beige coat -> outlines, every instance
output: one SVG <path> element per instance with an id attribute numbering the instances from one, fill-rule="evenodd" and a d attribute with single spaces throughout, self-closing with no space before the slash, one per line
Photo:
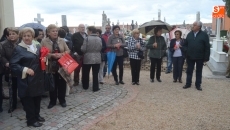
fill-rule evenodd
<path id="1" fill-rule="evenodd" d="M 43 46 L 48 48 L 50 51 L 50 53 L 48 55 L 48 67 L 46 69 L 47 72 L 52 72 L 51 70 L 53 69 L 51 68 L 52 60 L 51 55 L 53 51 L 52 46 L 53 46 L 53 42 L 48 38 L 46 38 L 42 40 L 41 43 L 42 48 Z M 63 52 L 70 53 L 70 51 L 67 45 L 63 39 L 62 38 L 58 38 L 57 41 L 58 46 L 60 50 L 60 53 L 65 53 Z"/>

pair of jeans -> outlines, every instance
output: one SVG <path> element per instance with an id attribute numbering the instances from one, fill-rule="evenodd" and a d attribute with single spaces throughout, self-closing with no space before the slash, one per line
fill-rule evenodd
<path id="1" fill-rule="evenodd" d="M 183 56 L 179 56 L 181 57 L 173 57 L 173 79 L 176 80 L 181 80 L 183 67 L 184 61 L 184 60 Z"/>
<path id="2" fill-rule="evenodd" d="M 167 68 L 166 72 L 171 72 L 172 68 L 172 53 L 170 49 L 168 47 L 167 52 Z"/>
<path id="3" fill-rule="evenodd" d="M 160 79 L 161 73 L 161 68 L 162 58 L 158 59 L 159 58 L 150 58 L 151 62 L 150 73 L 150 79 L 154 79 L 155 77 L 155 70 L 156 68 L 155 68 L 157 65 L 156 77 L 158 79 Z"/>
<path id="4" fill-rule="evenodd" d="M 203 64 L 204 60 L 200 59 L 194 59 L 196 60 L 192 59 L 187 59 L 187 69 L 186 74 L 187 72 L 186 84 L 187 86 L 191 86 L 192 82 L 192 78 L 193 74 L 194 66 L 196 63 L 196 78 L 195 85 L 196 87 L 200 87 L 200 86 L 202 82 L 202 74 Z"/>
<path id="5" fill-rule="evenodd" d="M 83 72 L 81 73 L 83 73 L 82 78 L 83 89 L 85 89 L 85 90 L 89 88 L 89 73 L 92 66 L 93 80 L 93 91 L 95 91 L 99 90 L 98 77 L 99 70 L 100 68 L 100 64 L 83 64 L 82 69 Z"/>
<path id="6" fill-rule="evenodd" d="M 119 81 L 123 81 L 123 66 L 124 60 L 123 56 L 116 56 L 112 69 L 112 73 L 114 77 L 114 79 L 117 83 L 118 81 L 118 76 L 116 71 L 117 67 L 118 64 L 119 68 Z"/>
<path id="7" fill-rule="evenodd" d="M 141 64 L 141 60 L 136 59 L 132 59 L 130 58 L 131 73 L 132 77 L 132 82 L 136 82 L 135 83 L 139 82 L 140 72 Z"/>

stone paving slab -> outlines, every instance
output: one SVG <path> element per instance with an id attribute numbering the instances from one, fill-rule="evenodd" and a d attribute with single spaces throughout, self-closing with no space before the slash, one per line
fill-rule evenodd
<path id="1" fill-rule="evenodd" d="M 3 111 L 0 115 L 0 130 L 26 130 L 30 129 L 45 130 L 67 130 L 71 130 L 88 129 L 94 124 L 101 120 L 105 117 L 109 115 L 114 111 L 118 110 L 122 105 L 122 104 L 127 103 L 134 98 L 134 90 L 127 85 L 122 86 L 122 85 L 117 86 L 113 83 L 108 83 L 100 86 L 100 91 L 96 92 L 92 92 L 92 87 L 87 90 L 83 90 L 81 85 L 73 88 L 73 93 L 66 97 L 67 107 L 63 108 L 58 104 L 51 109 L 47 109 L 49 102 L 49 97 L 45 98 L 42 98 L 41 107 L 41 113 L 40 111 L 41 116 L 47 120 L 43 124 L 43 126 L 38 128 L 28 127 L 26 125 L 26 120 L 25 113 L 22 109 L 22 106 L 19 99 L 18 101 L 18 107 L 13 113 L 12 118 L 7 112 L 9 105 L 9 100 L 3 100 Z M 5 91 L 8 92 L 8 87 L 4 87 Z M 112 75 L 110 79 L 112 81 Z"/>

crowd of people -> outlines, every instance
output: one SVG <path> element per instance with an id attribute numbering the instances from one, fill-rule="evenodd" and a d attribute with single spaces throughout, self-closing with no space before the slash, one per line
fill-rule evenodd
<path id="1" fill-rule="evenodd" d="M 154 34 L 147 43 L 140 37 L 140 33 L 138 29 L 134 29 L 131 35 L 126 41 L 120 33 L 120 27 L 116 25 L 112 27 L 107 25 L 103 34 L 101 30 L 97 29 L 93 26 L 89 26 L 86 31 L 84 24 L 79 24 L 79 32 L 71 34 L 66 26 L 59 28 L 55 25 L 51 24 L 46 29 L 46 33 L 41 30 L 26 27 L 19 31 L 17 28 L 9 27 L 5 29 L 1 40 L 0 49 L 1 55 L 0 59 L 1 63 L 1 82 L 4 74 L 6 82 L 12 82 L 11 88 L 12 104 L 10 106 L 9 113 L 17 109 L 17 97 L 19 97 L 25 112 L 28 126 L 40 127 L 45 120 L 40 114 L 41 97 L 45 92 L 44 82 L 45 78 L 44 73 L 51 73 L 55 83 L 55 90 L 49 92 L 50 103 L 47 107 L 49 109 L 53 108 L 57 103 L 57 98 L 62 108 L 66 107 L 67 103 L 65 98 L 69 93 L 68 86 L 66 81 L 58 71 L 61 67 L 57 60 L 68 52 L 79 65 L 71 75 L 74 82 L 73 86 L 77 86 L 81 81 L 83 89 L 87 90 L 90 86 L 89 84 L 90 70 L 92 67 L 92 91 L 96 92 L 100 90 L 100 84 L 104 84 L 104 78 L 107 68 L 107 52 L 114 52 L 116 55 L 111 71 L 116 85 L 125 84 L 123 79 L 124 67 L 124 51 L 127 49 L 131 67 L 132 85 L 140 85 L 140 77 L 141 61 L 144 57 L 143 53 L 146 49 L 150 49 L 148 55 L 151 61 L 150 74 L 150 82 L 153 83 L 155 78 L 158 82 L 162 82 L 161 73 L 162 58 L 167 55 L 166 50 L 171 54 L 173 69 L 173 76 L 172 81 L 182 83 L 182 71 L 185 58 L 188 65 L 186 83 L 184 89 L 191 87 L 192 81 L 192 74 L 196 63 L 196 79 L 195 83 L 196 89 L 201 91 L 202 73 L 203 64 L 209 60 L 210 50 L 209 38 L 207 34 L 201 30 L 202 24 L 200 21 L 194 21 L 192 30 L 188 35 L 186 39 L 181 39 L 182 33 L 180 30 L 175 31 L 175 39 L 171 39 L 168 46 L 162 34 L 162 28 L 158 25 L 154 30 Z M 40 51 L 43 46 L 50 50 L 45 61 L 47 66 L 45 72 L 40 69 Z M 2 81 L 0 84 L 0 112 L 2 112 L 2 100 L 7 98 L 3 91 Z M 118 66 L 119 74 L 117 74 L 117 64 Z M 169 68 L 169 72 L 172 70 Z"/>

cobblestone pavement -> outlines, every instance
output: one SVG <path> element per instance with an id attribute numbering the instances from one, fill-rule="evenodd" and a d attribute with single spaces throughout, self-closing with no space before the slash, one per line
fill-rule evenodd
<path id="1" fill-rule="evenodd" d="M 51 109 L 47 109 L 49 101 L 48 97 L 42 99 L 40 115 L 45 118 L 46 121 L 44 122 L 42 127 L 36 128 L 26 126 L 26 122 L 25 113 L 22 109 L 22 105 L 18 99 L 18 107 L 13 113 L 12 118 L 7 112 L 9 105 L 9 100 L 4 100 L 3 105 L 3 111 L 0 115 L 0 130 L 24 130 L 31 129 L 54 130 L 58 130 L 56 129 L 63 130 L 73 130 L 86 129 L 94 124 L 110 113 L 117 108 L 126 102 L 132 100 L 133 96 L 135 90 L 127 85 L 121 86 L 115 86 L 113 80 L 112 82 L 113 77 L 112 76 L 106 84 L 100 86 L 100 91 L 96 92 L 92 92 L 92 87 L 87 90 L 83 90 L 81 85 L 73 88 L 73 93 L 66 97 L 67 103 L 67 107 L 63 108 L 58 104 Z M 8 87 L 3 87 L 7 91 Z"/>

